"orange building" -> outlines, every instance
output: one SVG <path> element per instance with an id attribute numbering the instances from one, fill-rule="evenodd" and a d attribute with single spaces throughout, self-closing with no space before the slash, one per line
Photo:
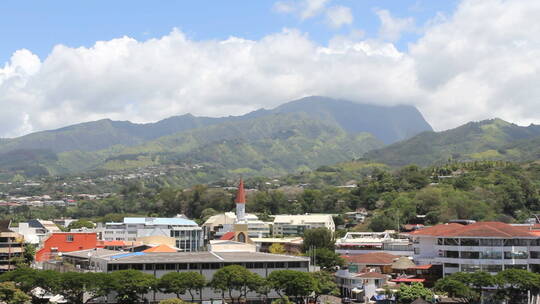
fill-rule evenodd
<path id="1" fill-rule="evenodd" d="M 40 262 L 49 260 L 55 257 L 60 253 L 90 249 L 96 248 L 97 240 L 97 234 L 94 232 L 56 232 L 47 237 L 43 243 L 43 247 L 38 250 L 36 254 L 36 261 Z"/>

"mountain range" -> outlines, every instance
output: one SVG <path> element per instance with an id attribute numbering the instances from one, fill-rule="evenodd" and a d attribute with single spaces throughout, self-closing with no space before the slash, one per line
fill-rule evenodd
<path id="1" fill-rule="evenodd" d="M 113 121 L 108 119 L 78 124 L 54 130 L 37 132 L 16 138 L 0 140 L 0 173 L 6 176 L 17 173 L 29 176 L 77 173 L 95 169 L 116 170 L 167 164 L 203 164 L 221 171 L 251 174 L 282 174 L 361 157 L 365 152 L 406 139 L 421 132 L 432 130 L 419 111 L 411 106 L 396 106 L 388 107 L 357 103 L 350 101 L 313 96 L 290 102 L 270 110 L 262 109 L 244 115 L 215 118 L 194 116 L 190 114 L 175 116 L 154 123 L 138 124 L 127 121 Z"/>
<path id="2" fill-rule="evenodd" d="M 387 164 L 393 166 L 401 166 L 409 164 L 415 164 L 423 166 L 444 164 L 449 161 L 501 160 L 518 161 L 530 161 L 540 159 L 540 126 L 532 124 L 526 127 L 507 122 L 501 119 L 491 119 L 478 122 L 470 122 L 457 128 L 441 132 L 425 131 L 409 139 L 391 144 L 384 147 L 367 152 L 364 157 L 370 160 Z"/>

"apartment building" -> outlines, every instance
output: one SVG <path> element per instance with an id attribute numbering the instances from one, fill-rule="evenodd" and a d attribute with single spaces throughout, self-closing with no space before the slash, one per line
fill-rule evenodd
<path id="1" fill-rule="evenodd" d="M 23 245 L 24 241 L 23 236 L 15 232 L 10 229 L 10 220 L 2 220 L 0 223 L 0 273 L 11 270 L 15 268 L 15 263 L 14 258 L 20 257 L 24 254 L 24 249 Z"/>
<path id="2" fill-rule="evenodd" d="M 300 235 L 307 229 L 319 228 L 323 227 L 335 232 L 335 225 L 331 214 L 304 214 L 302 215 L 276 215 L 273 222 L 273 234 L 277 236 Z"/>
<path id="3" fill-rule="evenodd" d="M 166 236 L 175 238 L 175 247 L 179 248 L 183 251 L 199 251 L 203 244 L 203 235 L 202 228 L 197 225 L 194 221 L 181 217 L 168 218 L 136 217 L 125 217 L 122 223 L 111 222 L 105 224 L 105 228 L 103 232 L 103 239 L 106 241 L 118 241 L 135 242 L 137 238 L 153 236 Z"/>
<path id="4" fill-rule="evenodd" d="M 540 273 L 540 231 L 533 225 L 517 226 L 499 222 L 478 222 L 467 225 L 463 225 L 455 223 L 437 225 L 414 231 L 409 234 L 413 240 L 414 259 L 417 264 L 422 265 L 434 264 L 443 266 L 443 276 L 456 272 L 465 272 L 484 271 L 493 273 L 512 268 L 524 269 Z"/>

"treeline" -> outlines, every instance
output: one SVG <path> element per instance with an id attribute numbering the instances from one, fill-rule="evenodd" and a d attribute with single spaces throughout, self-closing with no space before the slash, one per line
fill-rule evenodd
<path id="1" fill-rule="evenodd" d="M 2 274 L 0 278 L 0 300 L 9 304 L 38 303 L 43 303 L 42 297 L 45 293 L 62 295 L 67 303 L 82 304 L 89 303 L 110 295 L 114 295 L 116 304 L 146 303 L 145 297 L 151 298 L 153 292 L 160 292 L 171 295 L 179 299 L 184 295 L 189 296 L 192 302 L 200 301 L 203 288 L 210 288 L 221 295 L 222 300 L 226 300 L 230 303 L 244 303 L 248 293 L 254 293 L 266 302 L 270 293 L 275 290 L 284 303 L 291 301 L 298 303 L 304 303 L 307 298 L 317 298 L 322 295 L 337 295 L 337 288 L 330 273 L 324 272 L 311 273 L 291 270 L 274 270 L 266 279 L 239 265 L 230 265 L 217 270 L 211 280 L 207 281 L 203 275 L 197 272 L 169 272 L 160 278 L 156 278 L 152 275 L 136 270 L 121 270 L 108 273 L 82 272 L 68 272 L 62 273 L 50 270 L 37 270 L 29 268 L 19 268 L 13 271 Z M 2 288 L 7 289 L 6 294 L 16 295 L 16 297 L 2 297 Z M 35 292 L 38 286 L 43 292 Z"/>
<path id="2" fill-rule="evenodd" d="M 309 174 L 286 176 L 279 181 L 281 185 L 269 184 L 270 178 L 251 178 L 246 180 L 246 187 L 257 191 L 248 193 L 247 211 L 258 214 L 263 220 L 269 220 L 268 215 L 290 213 L 326 213 L 341 214 L 364 207 L 374 215 L 368 219 L 369 229 L 377 231 L 388 229 L 396 229 L 398 224 L 413 223 L 435 224 L 453 219 L 492 220 L 507 222 L 522 222 L 540 210 L 540 165 L 535 163 L 520 164 L 494 161 L 452 163 L 439 167 L 421 168 L 413 165 L 394 170 L 381 165 L 350 162 L 330 167 L 326 166 Z M 84 218 L 96 221 L 119 221 L 125 216 L 139 215 L 144 216 L 172 216 L 182 213 L 201 222 L 210 216 L 222 212 L 234 210 L 235 191 L 226 188 L 197 185 L 190 188 L 171 187 L 167 184 L 139 181 L 124 184 L 120 191 L 108 198 L 97 200 L 81 201 L 74 207 L 0 207 L 1 217 L 21 221 L 37 217 L 47 219 L 62 217 Z M 348 179 L 356 175 L 357 186 L 352 188 L 342 188 L 331 185 L 337 180 Z M 310 183 L 301 184 L 306 181 L 315 181 Z M 329 183 L 323 181 L 328 177 Z"/>

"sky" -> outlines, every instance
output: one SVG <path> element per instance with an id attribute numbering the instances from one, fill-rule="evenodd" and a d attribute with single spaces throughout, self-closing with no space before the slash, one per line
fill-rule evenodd
<path id="1" fill-rule="evenodd" d="M 312 95 L 319 95 L 381 105 L 406 104 L 416 106 L 436 130 L 449 129 L 470 121 L 498 117 L 522 125 L 540 122 L 540 26 L 540 0 L 323 0 L 137 1 L 69 1 L 7 0 L 0 3 L 0 76 L 0 137 L 11 137 L 81 122 L 107 118 L 137 122 L 149 122 L 184 113 L 209 116 L 239 115 L 261 108 L 271 108 L 288 101 Z"/>

